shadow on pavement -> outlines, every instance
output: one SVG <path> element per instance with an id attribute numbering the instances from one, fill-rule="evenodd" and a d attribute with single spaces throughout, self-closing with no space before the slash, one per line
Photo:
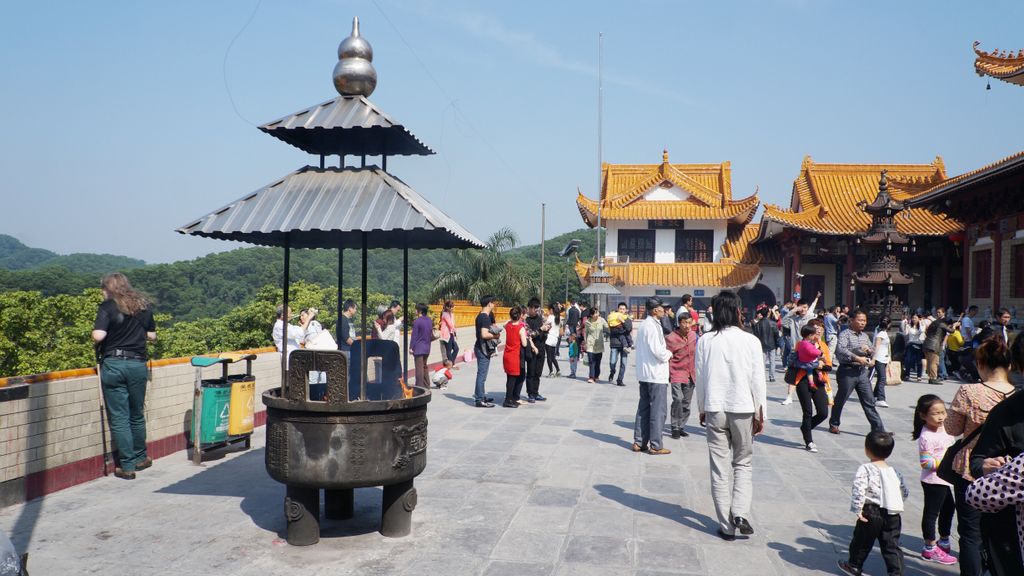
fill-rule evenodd
<path id="1" fill-rule="evenodd" d="M 807 544 L 812 550 L 799 551 L 790 546 L 770 542 L 769 547 L 780 551 L 780 557 L 796 566 L 805 566 L 801 562 L 801 558 L 814 553 L 819 548 L 828 548 L 829 552 L 835 556 L 832 566 L 840 559 L 846 559 L 848 546 L 853 534 L 854 524 L 854 516 L 852 513 L 850 525 L 829 524 L 815 520 L 808 520 L 804 524 L 826 535 L 830 542 L 818 542 L 816 546 L 807 542 L 807 538 L 797 539 L 798 544 Z M 904 552 L 906 574 L 934 575 L 939 574 L 959 574 L 959 565 L 945 566 L 923 560 L 920 556 L 924 543 L 920 537 L 908 535 L 905 531 L 917 520 L 903 515 L 903 532 L 900 538 L 900 545 Z M 880 574 L 886 572 L 877 544 L 864 565 L 865 573 Z M 821 569 L 821 565 L 812 565 L 811 568 Z"/>
<path id="2" fill-rule="evenodd" d="M 457 401 L 461 402 L 469 406 L 475 406 L 475 399 L 471 396 L 461 396 L 452 392 L 444 392 L 443 395 L 447 398 Z"/>
<path id="3" fill-rule="evenodd" d="M 754 441 L 756 443 L 760 443 L 787 448 L 797 448 L 801 450 L 805 449 L 804 444 L 770 436 L 766 434 L 761 434 L 756 437 Z"/>
<path id="4" fill-rule="evenodd" d="M 197 474 L 158 490 L 157 493 L 242 499 L 239 507 L 259 528 L 277 534 L 281 539 L 285 537 L 286 522 L 283 515 L 285 487 L 268 476 L 264 466 L 265 449 L 260 448 L 205 468 Z M 355 490 L 355 513 L 353 518 L 348 520 L 326 520 L 321 509 L 321 538 L 350 536 L 374 532 L 379 529 L 382 491 L 378 487 Z M 321 507 L 324 498 L 321 494 Z"/>
<path id="5" fill-rule="evenodd" d="M 718 528 L 718 521 L 708 516 L 694 511 L 673 503 L 668 503 L 652 498 L 626 492 L 620 487 L 606 484 L 593 486 L 601 496 L 640 512 L 652 514 L 677 522 L 692 529 L 714 534 Z"/>
<path id="6" fill-rule="evenodd" d="M 575 429 L 574 432 L 587 437 L 616 446 L 631 450 L 632 442 L 609 434 L 597 432 L 592 430 Z"/>

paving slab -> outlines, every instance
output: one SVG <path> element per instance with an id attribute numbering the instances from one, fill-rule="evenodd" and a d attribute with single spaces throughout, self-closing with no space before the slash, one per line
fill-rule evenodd
<path id="1" fill-rule="evenodd" d="M 381 488 L 355 490 L 356 515 L 349 521 L 323 521 L 320 544 L 295 548 L 284 542 L 283 487 L 269 478 L 264 469 L 264 429 L 257 429 L 250 451 L 228 450 L 218 459 L 195 468 L 181 452 L 159 460 L 132 482 L 105 477 L 32 502 L 0 510 L 0 526 L 21 550 L 30 551 L 32 574 L 291 575 L 485 575 L 562 576 L 751 575 L 835 573 L 835 562 L 845 556 L 853 525 L 848 509 L 852 474 L 863 458 L 863 438 L 869 428 L 857 402 L 848 404 L 840 436 L 816 430 L 817 455 L 802 450 L 799 405 L 781 406 L 785 384 L 770 384 L 769 426 L 754 445 L 754 536 L 729 543 L 718 539 L 711 497 L 706 440 L 694 414 L 688 426 L 689 438 L 664 440 L 672 454 L 658 457 L 631 452 L 633 417 L 638 394 L 631 366 L 626 388 L 563 378 L 543 378 L 540 389 L 549 401 L 515 408 L 476 409 L 467 400 L 474 385 L 475 364 L 458 369 L 447 391 L 436 391 L 428 409 L 430 421 L 427 469 L 416 481 L 419 496 L 411 537 L 390 540 L 378 534 Z M 886 389 L 892 408 L 879 410 L 887 427 L 896 433 L 897 445 L 890 462 L 903 473 L 911 490 L 904 515 L 903 543 L 909 574 L 955 574 L 958 570 L 921 561 L 919 525 L 922 505 L 915 444 L 910 438 L 913 404 L 921 393 L 937 393 L 949 401 L 957 389 L 955 382 L 937 386 L 908 383 Z M 500 363 L 493 362 L 488 382 L 489 393 L 500 399 L 504 381 Z M 876 550 L 865 567 L 868 574 L 885 572 Z"/>

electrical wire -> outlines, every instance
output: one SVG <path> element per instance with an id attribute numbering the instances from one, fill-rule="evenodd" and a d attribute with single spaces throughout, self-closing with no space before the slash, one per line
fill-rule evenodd
<path id="1" fill-rule="evenodd" d="M 234 99 L 228 82 L 226 70 L 228 58 L 232 48 L 236 42 L 249 26 L 253 20 L 262 4 L 264 0 L 258 0 L 255 5 L 249 17 L 245 23 L 232 39 L 225 51 L 222 63 L 222 76 L 225 89 L 227 95 L 230 103 L 236 115 L 242 120 L 255 128 L 256 124 L 241 114 Z"/>

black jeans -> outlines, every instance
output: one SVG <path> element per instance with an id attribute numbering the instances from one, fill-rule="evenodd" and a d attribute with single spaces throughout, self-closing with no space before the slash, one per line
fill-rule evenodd
<path id="1" fill-rule="evenodd" d="M 887 382 L 887 370 L 888 364 L 876 361 L 874 364 L 875 379 L 876 379 L 874 387 L 874 399 L 877 401 L 886 401 L 885 389 Z"/>
<path id="2" fill-rule="evenodd" d="M 970 483 L 963 479 L 959 479 L 954 485 L 955 506 L 957 519 L 957 527 L 959 535 L 959 563 L 961 576 L 981 576 L 983 569 L 981 530 L 981 512 L 968 504 L 965 498 L 965 492 Z"/>
<path id="3" fill-rule="evenodd" d="M 440 342 L 442 354 L 442 358 L 446 359 L 454 365 L 455 359 L 458 355 L 459 347 L 453 334 L 448 341 L 442 341 Z"/>
<path id="4" fill-rule="evenodd" d="M 953 496 L 949 486 L 942 484 L 934 484 L 921 482 L 922 489 L 924 494 L 924 508 L 922 516 L 922 531 L 923 539 L 927 542 L 936 540 L 936 523 L 938 520 L 938 534 L 943 538 L 948 538 L 951 533 L 952 522 L 955 506 Z"/>
<path id="5" fill-rule="evenodd" d="M 536 355 L 526 357 L 526 381 L 527 395 L 532 398 L 539 395 L 539 391 L 540 379 L 543 371 L 545 359 L 545 355 L 543 351 L 539 351 Z"/>
<path id="6" fill-rule="evenodd" d="M 550 375 L 550 373 L 558 372 L 559 368 L 557 360 L 557 347 L 553 346 L 545 345 L 547 367 Z"/>
<path id="7" fill-rule="evenodd" d="M 867 376 L 867 369 L 861 366 L 841 365 L 837 371 L 836 376 L 838 384 L 830 419 L 830 424 L 836 427 L 840 426 L 843 408 L 852 393 L 856 391 L 861 405 L 872 431 L 880 430 L 884 431 L 884 426 L 875 406 L 874 394 Z"/>
<path id="8" fill-rule="evenodd" d="M 812 392 L 809 385 L 809 375 L 798 383 L 796 391 L 802 410 L 802 420 L 800 428 L 805 444 L 813 442 L 812 433 L 813 429 L 828 418 L 828 395 L 824 386 L 818 386 L 816 390 Z"/>
<path id="9" fill-rule="evenodd" d="M 903 368 L 904 377 L 908 377 L 911 372 L 915 372 L 917 377 L 920 378 L 922 374 L 922 366 L 923 350 L 921 344 L 908 344 L 905 353 Z"/>
<path id="10" fill-rule="evenodd" d="M 589 379 L 598 380 L 600 376 L 600 371 L 603 353 L 596 353 L 588 352 L 589 366 Z"/>
<path id="11" fill-rule="evenodd" d="M 895 576 L 904 574 L 904 558 L 899 541 L 901 533 L 901 516 L 897 514 L 889 514 L 887 510 L 883 509 L 872 503 L 866 503 L 862 510 L 862 515 L 867 518 L 867 522 L 858 520 L 855 527 L 853 537 L 849 547 L 849 564 L 859 572 L 863 567 L 865 561 L 877 540 L 889 575 Z"/>

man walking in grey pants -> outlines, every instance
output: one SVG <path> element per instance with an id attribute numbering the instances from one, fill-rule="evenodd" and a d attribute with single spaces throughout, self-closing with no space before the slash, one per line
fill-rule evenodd
<path id="1" fill-rule="evenodd" d="M 636 342 L 636 372 L 640 387 L 640 397 L 635 422 L 633 452 L 645 451 L 653 455 L 670 454 L 670 450 L 663 447 L 662 437 L 667 411 L 667 396 L 669 384 L 669 361 L 672 355 L 666 346 L 661 320 L 666 315 L 661 301 L 656 298 L 649 298 L 646 303 L 647 316 L 638 328 Z"/>
<path id="2" fill-rule="evenodd" d="M 719 523 L 718 534 L 723 540 L 733 541 L 737 530 L 745 536 L 754 533 L 748 519 L 752 501 L 752 438 L 763 431 L 766 405 L 766 385 L 760 343 L 756 337 L 741 328 L 740 299 L 732 292 L 724 291 L 712 300 L 714 312 L 712 329 L 698 339 L 695 363 L 698 407 L 701 424 L 705 425 L 709 453 L 712 495 Z"/>
<path id="3" fill-rule="evenodd" d="M 679 323 L 677 329 L 666 336 L 666 344 L 672 355 L 669 364 L 672 402 L 670 411 L 671 421 L 671 434 L 674 439 L 689 436 L 684 427 L 691 412 L 690 408 L 694 385 L 694 358 L 697 341 L 697 336 L 692 329 L 693 319 L 689 314 L 683 314 L 678 316 Z"/>

